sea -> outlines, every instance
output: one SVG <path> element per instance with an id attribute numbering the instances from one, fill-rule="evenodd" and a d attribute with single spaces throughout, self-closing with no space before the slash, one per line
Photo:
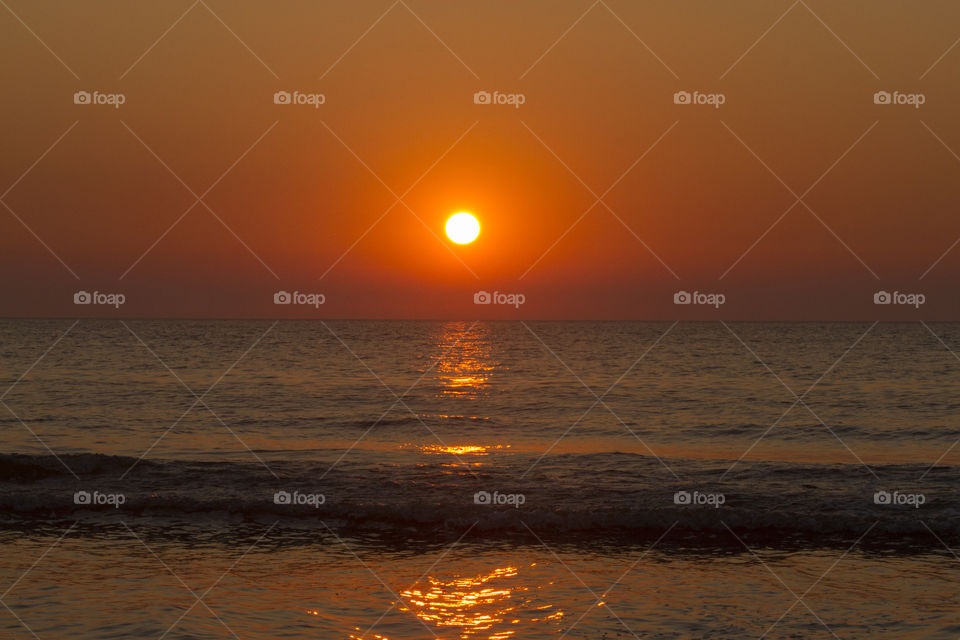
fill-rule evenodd
<path id="1" fill-rule="evenodd" d="M 537 322 L 282 320 L 6 319 L 0 330 L 0 638 L 100 639 L 560 640 L 807 638 L 956 640 L 960 635 L 960 323 Z"/>

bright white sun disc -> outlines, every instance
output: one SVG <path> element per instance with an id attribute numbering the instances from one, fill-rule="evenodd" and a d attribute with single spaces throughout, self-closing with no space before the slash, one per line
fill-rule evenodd
<path id="1" fill-rule="evenodd" d="M 480 230 L 480 225 L 478 221 L 472 214 L 465 212 L 460 212 L 453 215 L 447 220 L 446 227 L 446 232 L 449 238 L 454 242 L 460 244 L 466 244 L 475 240 L 479 234 Z"/>

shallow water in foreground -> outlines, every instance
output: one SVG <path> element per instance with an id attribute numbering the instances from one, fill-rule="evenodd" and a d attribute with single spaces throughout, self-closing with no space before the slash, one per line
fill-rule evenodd
<path id="1" fill-rule="evenodd" d="M 960 593 L 956 559 L 945 553 L 902 554 L 882 550 L 796 549 L 690 549 L 662 543 L 656 547 L 543 545 L 530 536 L 527 540 L 480 542 L 467 538 L 456 545 L 400 546 L 329 533 L 237 524 L 206 532 L 168 526 L 156 536 L 145 523 L 130 522 L 130 532 L 121 526 L 97 531 L 71 530 L 4 600 L 40 638 L 160 638 L 222 638 L 407 638 L 480 639 L 526 638 L 680 638 L 808 638 L 910 638 L 955 638 L 960 630 L 955 612 Z M 24 537 L 6 531 L 0 577 L 11 583 L 60 536 L 53 530 Z M 29 636 L 10 614 L 0 625 L 7 637 Z"/>

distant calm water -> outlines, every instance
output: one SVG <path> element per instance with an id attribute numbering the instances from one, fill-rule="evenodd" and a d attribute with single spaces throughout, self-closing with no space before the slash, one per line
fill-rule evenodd
<path id="1" fill-rule="evenodd" d="M 960 562 L 948 548 L 960 546 L 960 359 L 960 324 L 532 323 L 310 321 L 79 321 L 46 320 L 0 320 L 0 353 L 2 446 L 0 456 L 0 562 L 1 636 L 53 638 L 373 638 L 381 639 L 702 638 L 960 638 Z"/>

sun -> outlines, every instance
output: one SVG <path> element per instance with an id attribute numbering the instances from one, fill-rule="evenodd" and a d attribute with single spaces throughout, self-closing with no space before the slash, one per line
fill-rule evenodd
<path id="1" fill-rule="evenodd" d="M 478 220 L 472 214 L 465 212 L 458 212 L 450 217 L 447 221 L 445 229 L 448 236 L 453 242 L 460 244 L 467 244 L 473 242 L 479 234 L 480 230 L 480 225 Z"/>

